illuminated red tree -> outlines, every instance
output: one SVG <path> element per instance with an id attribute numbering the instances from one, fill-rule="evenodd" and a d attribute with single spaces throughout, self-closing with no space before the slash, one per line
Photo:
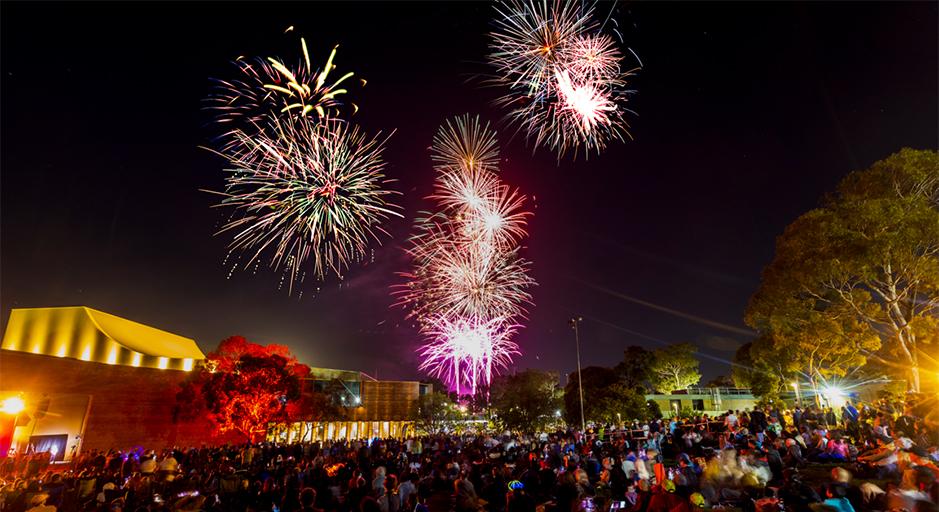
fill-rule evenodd
<path id="1" fill-rule="evenodd" d="M 299 363 L 286 346 L 278 345 L 263 346 L 250 342 L 238 335 L 222 341 L 217 350 L 209 354 L 202 369 L 190 380 L 185 383 L 177 396 L 178 407 L 181 416 L 190 418 L 206 412 L 213 421 L 219 433 L 236 432 L 253 442 L 258 441 L 265 433 L 268 423 L 273 422 L 291 421 L 309 413 L 302 391 L 302 379 L 309 375 L 310 369 L 306 365 Z"/>

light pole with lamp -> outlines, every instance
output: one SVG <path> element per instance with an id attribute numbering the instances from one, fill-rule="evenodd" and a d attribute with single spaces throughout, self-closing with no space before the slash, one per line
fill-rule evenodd
<path id="1" fill-rule="evenodd" d="M 0 403 L 0 413 L 9 416 L 9 420 L 4 419 L 3 423 L 9 426 L 9 446 L 4 442 L 5 453 L 0 453 L 0 459 L 9 455 L 15 441 L 15 436 L 16 428 L 20 413 L 25 409 L 25 403 L 20 396 L 13 396 L 5 399 Z M 3 437 L 6 437 L 7 433 L 3 433 Z"/>
<path id="2" fill-rule="evenodd" d="M 582 427 L 582 432 L 586 433 L 585 423 L 584 404 L 581 371 L 581 366 L 579 344 L 579 333 L 578 326 L 581 321 L 582 323 L 582 317 L 575 317 L 570 319 L 570 324 L 574 330 L 575 338 L 576 354 L 580 405 L 580 411 Z"/>

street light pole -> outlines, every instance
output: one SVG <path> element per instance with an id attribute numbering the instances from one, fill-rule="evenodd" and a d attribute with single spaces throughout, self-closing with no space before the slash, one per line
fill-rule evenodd
<path id="1" fill-rule="evenodd" d="M 574 331 L 575 337 L 576 354 L 577 362 L 578 383 L 580 404 L 580 411 L 582 427 L 582 433 L 586 434 L 585 421 L 584 406 L 583 391 L 581 373 L 581 365 L 579 345 L 579 335 L 578 324 L 583 321 L 581 317 L 571 318 L 570 323 Z"/>

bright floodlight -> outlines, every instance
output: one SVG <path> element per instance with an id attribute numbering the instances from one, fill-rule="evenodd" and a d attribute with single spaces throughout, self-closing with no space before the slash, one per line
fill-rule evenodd
<path id="1" fill-rule="evenodd" d="M 829 386 L 824 389 L 824 395 L 830 399 L 844 396 L 843 390 L 833 386 Z"/>
<path id="2" fill-rule="evenodd" d="M 354 400 L 356 404 L 360 404 L 361 402 L 361 398 L 358 396 L 357 395 L 354 399 Z"/>
<path id="3" fill-rule="evenodd" d="M 0 411 L 5 413 L 14 415 L 18 414 L 25 409 L 25 405 L 24 401 L 20 398 L 16 396 L 5 399 L 0 406 Z"/>

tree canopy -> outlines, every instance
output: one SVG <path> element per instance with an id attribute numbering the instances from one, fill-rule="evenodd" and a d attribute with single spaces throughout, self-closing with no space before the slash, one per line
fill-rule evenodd
<path id="1" fill-rule="evenodd" d="M 709 388 L 730 388 L 735 387 L 735 383 L 733 378 L 724 375 L 720 375 L 707 382 L 705 386 Z"/>
<path id="2" fill-rule="evenodd" d="M 939 152 L 904 149 L 867 169 L 849 174 L 823 206 L 798 217 L 777 240 L 775 258 L 764 270 L 761 286 L 751 300 L 746 313 L 746 323 L 764 335 L 763 342 L 750 348 L 751 356 L 757 362 L 782 357 L 784 371 L 814 381 L 844 375 L 847 370 L 863 365 L 870 356 L 892 366 L 894 374 L 907 378 L 910 390 L 920 390 L 920 367 L 927 346 L 936 344 L 939 337 Z"/>
<path id="3" fill-rule="evenodd" d="M 635 345 L 630 345 L 624 351 L 624 355 L 623 360 L 613 369 L 621 375 L 624 384 L 629 388 L 643 391 L 647 388 L 650 378 L 650 372 L 649 368 L 654 356 L 652 351 L 647 350 L 643 347 Z"/>
<path id="4" fill-rule="evenodd" d="M 253 443 L 263 436 L 270 421 L 291 421 L 307 413 L 310 405 L 305 402 L 302 392 L 302 379 L 309 375 L 310 368 L 298 362 L 285 346 L 279 345 L 264 346 L 250 342 L 239 336 L 224 339 L 215 351 L 208 354 L 204 366 L 187 381 L 183 385 L 177 396 L 177 404 L 184 417 L 206 413 L 212 419 L 220 433 L 235 431 Z"/>
<path id="5" fill-rule="evenodd" d="M 586 421 L 609 423 L 616 423 L 620 420 L 647 419 L 650 413 L 642 392 L 627 386 L 615 369 L 596 366 L 582 368 L 584 407 L 584 414 Z M 576 371 L 569 375 L 567 384 L 564 389 L 564 418 L 569 425 L 580 425 L 580 400 L 578 386 L 578 375 Z"/>
<path id="6" fill-rule="evenodd" d="M 667 394 L 696 385 L 701 379 L 699 359 L 695 358 L 696 349 L 693 345 L 684 343 L 670 345 L 654 351 L 649 367 L 649 376 L 653 388 L 659 392 Z"/>
<path id="7" fill-rule="evenodd" d="M 732 375 L 735 385 L 742 388 L 749 388 L 755 396 L 776 399 L 785 388 L 792 377 L 785 371 L 783 361 L 778 357 L 773 356 L 768 352 L 774 350 L 774 343 L 765 335 L 752 342 L 744 344 L 736 351 L 732 371 Z"/>
<path id="8" fill-rule="evenodd" d="M 497 416 L 499 422 L 505 429 L 521 431 L 533 431 L 543 429 L 549 424 L 556 421 L 556 413 L 562 406 L 562 394 L 559 384 L 559 376 L 555 373 L 531 369 L 513 374 L 500 376 L 494 380 L 491 389 L 491 406 Z"/>
<path id="9" fill-rule="evenodd" d="M 418 427 L 425 432 L 431 434 L 435 434 L 448 428 L 456 420 L 461 416 L 461 414 L 456 403 L 444 392 L 432 391 L 420 396 L 417 405 L 417 411 Z"/>

